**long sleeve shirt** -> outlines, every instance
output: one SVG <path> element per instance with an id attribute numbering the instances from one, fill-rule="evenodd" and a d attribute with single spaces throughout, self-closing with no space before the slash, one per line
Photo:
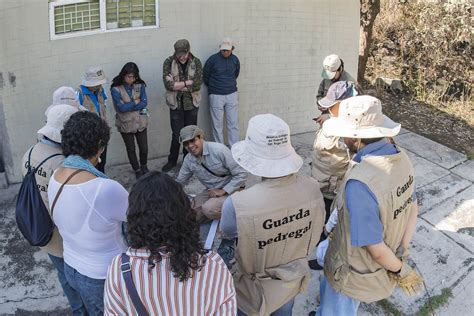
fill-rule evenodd
<path id="1" fill-rule="evenodd" d="M 208 94 L 227 95 L 237 91 L 237 81 L 240 71 L 240 62 L 237 56 L 233 55 L 233 54 L 228 57 L 224 57 L 221 52 L 219 52 L 209 57 L 209 58 L 206 62 L 203 71 L 203 81 L 208 87 Z"/>
<path id="2" fill-rule="evenodd" d="M 244 185 L 247 178 L 247 172 L 234 161 L 230 149 L 224 145 L 219 143 L 205 141 L 203 145 L 203 151 L 202 156 L 198 157 L 191 154 L 186 155 L 179 173 L 176 180 L 184 185 L 194 174 L 203 185 L 208 189 L 222 189 L 229 194 L 231 194 Z M 206 170 L 203 166 L 204 165 L 217 175 L 214 175 Z"/>
<path id="3" fill-rule="evenodd" d="M 136 104 L 132 97 L 132 93 L 133 87 L 125 84 L 123 86 L 130 97 L 131 101 L 127 103 L 122 102 L 121 95 L 119 91 L 116 87 L 111 87 L 111 93 L 115 109 L 120 112 L 130 112 L 137 111 L 141 110 L 147 106 L 147 97 L 144 84 L 141 85 L 140 96 L 140 103 Z"/>

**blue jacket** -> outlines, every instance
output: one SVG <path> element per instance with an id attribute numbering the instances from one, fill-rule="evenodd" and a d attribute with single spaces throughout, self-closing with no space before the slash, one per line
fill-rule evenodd
<path id="1" fill-rule="evenodd" d="M 219 51 L 218 53 L 211 55 L 205 64 L 203 71 L 203 81 L 208 87 L 208 94 L 227 95 L 237 91 L 237 77 L 239 76 L 240 68 L 240 63 L 238 57 L 232 54 L 226 59 Z"/>

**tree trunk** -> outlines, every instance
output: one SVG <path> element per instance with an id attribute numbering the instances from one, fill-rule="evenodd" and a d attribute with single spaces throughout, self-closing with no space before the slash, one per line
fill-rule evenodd
<path id="1" fill-rule="evenodd" d="M 372 38 L 373 28 L 374 22 L 376 18 L 380 11 L 380 0 L 360 0 L 360 34 L 359 51 L 358 70 L 358 74 L 357 78 L 359 83 L 362 83 L 365 79 L 365 75 L 367 62 L 370 49 L 373 40 Z"/>

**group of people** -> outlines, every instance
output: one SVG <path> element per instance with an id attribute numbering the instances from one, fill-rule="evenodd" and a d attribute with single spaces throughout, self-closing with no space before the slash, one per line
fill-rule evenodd
<path id="1" fill-rule="evenodd" d="M 192 54 L 188 40 L 178 40 L 174 46 L 175 53 L 164 61 L 163 78 L 173 134 L 167 163 L 161 172 L 147 170 L 147 131 L 148 118 L 146 88 L 135 63 L 127 63 L 112 81 L 111 92 L 116 113 L 116 125 L 123 138 L 131 165 L 138 179 L 129 192 L 119 183 L 109 178 L 104 171 L 110 129 L 106 120 L 104 83 L 106 79 L 101 68 L 89 69 L 78 91 L 64 86 L 53 94 L 53 105 L 46 110 L 47 122 L 38 132 L 40 139 L 23 157 L 24 171 L 46 159 L 36 173 L 38 188 L 56 226 L 50 242 L 44 247 L 56 269 L 60 283 L 75 315 L 291 315 L 296 295 L 306 290 L 312 269 L 324 269 L 324 275 L 320 284 L 320 305 L 316 315 L 356 315 L 359 302 L 371 302 L 388 297 L 397 285 L 410 293 L 422 280 L 407 263 L 409 244 L 415 228 L 417 211 L 413 168 L 406 154 L 390 139 L 400 131 L 400 125 L 383 115 L 380 99 L 363 95 L 337 55 L 330 55 L 324 60 L 322 78 L 316 100 L 322 115 L 314 119 L 320 125 L 314 144 L 310 177 L 298 173 L 304 162 L 291 145 L 290 128 L 281 118 L 271 114 L 256 115 L 249 120 L 245 140 L 239 140 L 236 81 L 240 68 L 231 40 L 226 37 L 220 45 L 220 51 L 208 58 L 203 70 L 199 60 Z M 202 81 L 207 85 L 210 97 L 214 141 L 208 141 L 196 122 Z M 219 219 L 222 241 L 217 251 L 205 249 L 199 235 L 200 224 Z M 193 175 L 205 186 L 205 190 L 193 197 L 185 193 L 183 187 Z M 165 172 L 176 167 L 181 144 L 184 152 L 183 162 L 175 180 Z M 224 111 L 226 115 L 229 147 L 224 144 L 223 130 Z M 260 182 L 247 187 L 247 174 L 262 177 Z M 135 139 L 139 148 L 139 160 L 135 152 Z"/>

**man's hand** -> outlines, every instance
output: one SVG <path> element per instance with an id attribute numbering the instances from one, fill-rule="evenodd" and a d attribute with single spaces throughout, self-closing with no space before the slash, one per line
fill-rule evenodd
<path id="1" fill-rule="evenodd" d="M 323 124 L 323 123 L 330 118 L 330 115 L 328 114 L 322 114 L 322 115 L 316 118 L 313 118 L 313 119 L 316 123 L 320 124 L 321 128 Z"/>
<path id="2" fill-rule="evenodd" d="M 169 81 L 174 81 L 174 79 L 172 75 L 170 74 L 169 74 L 166 76 L 166 80 Z"/>
<path id="3" fill-rule="evenodd" d="M 398 286 L 404 291 L 406 295 L 411 296 L 417 294 L 419 288 L 423 282 L 423 278 L 410 267 L 407 263 L 405 258 L 402 258 L 402 267 L 398 273 L 389 272 L 389 275 L 396 281 Z"/>
<path id="4" fill-rule="evenodd" d="M 209 196 L 212 198 L 219 197 L 226 195 L 227 195 L 227 192 L 225 190 L 221 189 L 208 189 Z"/>
<path id="5" fill-rule="evenodd" d="M 138 105 L 141 101 L 141 99 L 139 98 L 135 100 L 135 105 Z"/>

